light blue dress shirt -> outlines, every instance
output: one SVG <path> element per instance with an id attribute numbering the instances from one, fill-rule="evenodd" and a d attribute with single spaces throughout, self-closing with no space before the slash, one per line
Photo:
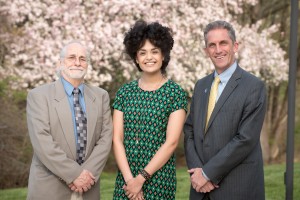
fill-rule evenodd
<path id="1" fill-rule="evenodd" d="M 214 73 L 214 77 L 217 76 L 219 76 L 220 79 L 220 83 L 218 87 L 218 93 L 216 98 L 216 102 L 218 100 L 224 89 L 229 80 L 236 69 L 237 67 L 237 62 L 235 61 L 230 67 L 220 74 L 217 74 L 216 70 Z"/>
<path id="2" fill-rule="evenodd" d="M 77 143 L 77 133 L 75 120 L 75 116 L 73 100 L 73 95 L 72 93 L 74 89 L 74 86 L 67 81 L 62 77 L 59 79 L 61 79 L 63 86 L 67 95 L 68 100 L 69 102 L 70 108 L 72 115 L 74 131 L 75 139 L 76 145 Z M 79 98 L 79 102 L 82 108 L 84 113 L 86 113 L 86 108 L 84 98 L 84 85 L 82 84 L 80 84 L 78 88 L 80 91 Z"/>

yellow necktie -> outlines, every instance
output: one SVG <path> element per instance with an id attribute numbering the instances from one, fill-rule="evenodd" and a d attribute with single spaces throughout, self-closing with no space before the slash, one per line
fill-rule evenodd
<path id="1" fill-rule="evenodd" d="M 207 112 L 206 127 L 206 129 L 211 115 L 213 111 L 216 101 L 216 99 L 218 92 L 218 88 L 220 81 L 220 79 L 217 75 L 214 80 L 214 82 L 211 88 L 209 99 L 208 109 Z"/>

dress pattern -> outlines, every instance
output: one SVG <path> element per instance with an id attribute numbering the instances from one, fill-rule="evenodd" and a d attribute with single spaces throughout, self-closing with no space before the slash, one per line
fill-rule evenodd
<path id="1" fill-rule="evenodd" d="M 123 112 L 124 120 L 124 145 L 127 158 L 133 176 L 139 175 L 138 174 L 139 169 L 144 168 L 150 161 L 160 147 L 166 140 L 166 132 L 168 120 L 171 113 L 180 109 L 187 111 L 187 101 L 185 91 L 176 83 L 169 79 L 165 84 L 155 91 L 145 91 L 140 88 L 137 80 L 131 82 L 121 87 L 117 93 L 113 106 L 113 108 Z M 176 185 L 175 155 L 173 154 L 166 164 L 159 170 L 154 173 L 150 179 L 144 183 L 143 188 L 144 196 L 145 200 L 152 199 L 170 200 L 175 199 Z M 113 198 L 115 200 L 124 199 L 128 199 L 122 188 L 125 183 L 122 175 L 120 171 L 118 171 Z"/>

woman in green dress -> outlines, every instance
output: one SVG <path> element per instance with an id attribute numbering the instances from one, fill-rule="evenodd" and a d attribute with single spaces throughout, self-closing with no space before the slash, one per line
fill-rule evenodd
<path id="1" fill-rule="evenodd" d="M 166 68 L 170 60 L 170 52 L 173 46 L 174 41 L 170 29 L 156 22 L 148 24 L 144 21 L 140 20 L 125 34 L 124 43 L 126 52 L 134 62 L 141 74 L 140 78 L 122 86 L 117 93 L 113 106 L 114 110 L 113 121 L 114 128 L 113 141 L 113 147 L 116 161 L 119 169 L 116 180 L 113 199 L 159 199 L 168 200 L 175 199 L 176 185 L 176 173 L 174 152 L 178 144 L 186 115 L 187 105 L 186 93 L 179 85 L 166 77 Z"/>

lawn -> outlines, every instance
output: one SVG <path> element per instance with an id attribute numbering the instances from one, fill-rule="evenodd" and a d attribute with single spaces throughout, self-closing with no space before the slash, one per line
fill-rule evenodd
<path id="1" fill-rule="evenodd" d="M 284 183 L 283 174 L 285 170 L 285 164 L 278 165 L 270 165 L 265 167 L 265 180 L 266 200 L 281 200 L 285 199 L 285 187 Z M 177 182 L 178 180 L 176 198 L 178 200 L 187 200 L 188 198 L 189 184 L 189 180 L 188 175 L 185 168 L 181 168 L 177 170 Z M 113 188 L 114 186 L 114 182 L 116 174 L 114 173 L 103 173 L 101 177 L 101 200 L 108 200 L 112 199 Z M 21 188 L 17 189 L 12 189 L 0 190 L 0 200 L 21 200 L 26 199 L 27 189 L 25 188 Z M 300 163 L 296 163 L 294 167 L 294 200 L 300 199 Z"/>

